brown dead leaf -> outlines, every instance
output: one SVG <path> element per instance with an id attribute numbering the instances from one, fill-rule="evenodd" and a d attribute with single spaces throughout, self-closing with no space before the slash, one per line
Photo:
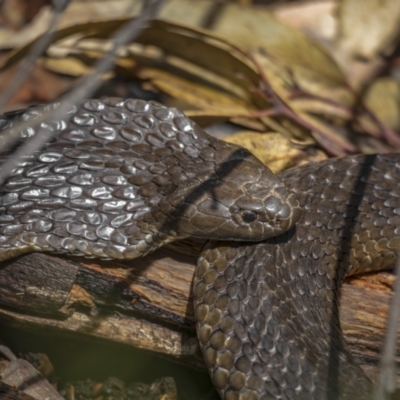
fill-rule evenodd
<path id="1" fill-rule="evenodd" d="M 346 126 L 353 117 L 352 108 L 355 98 L 338 66 L 326 50 L 300 32 L 281 23 L 272 14 L 252 8 L 230 4 L 221 7 L 221 14 L 214 24 L 215 33 L 203 29 L 165 21 L 155 21 L 141 34 L 136 43 L 122 48 L 116 63 L 116 72 L 141 80 L 148 89 L 162 91 L 175 99 L 188 114 L 202 124 L 229 119 L 245 126 L 262 131 L 267 128 L 305 142 L 316 140 L 321 146 L 332 154 L 339 155 L 360 150 L 346 136 Z M 43 61 L 43 65 L 55 72 L 77 76 L 91 71 L 93 63 L 105 54 L 110 45 L 110 37 L 127 19 L 122 18 L 113 20 L 78 23 L 72 21 L 69 27 L 65 22 L 57 32 L 52 46 Z M 22 57 L 28 50 L 31 42 L 10 54 L 4 68 Z M 179 4 L 186 6 L 189 2 L 182 0 L 169 0 L 169 13 Z M 339 121 L 339 130 L 332 121 Z M 204 8 L 200 7 L 200 13 L 204 13 Z"/>
<path id="2" fill-rule="evenodd" d="M 84 24 L 107 20 L 111 21 L 125 18 L 129 18 L 139 13 L 143 2 L 135 0 L 105 0 L 103 1 L 74 1 L 70 2 L 67 8 L 63 13 L 60 23 L 58 25 L 58 29 Z M 0 49 L 18 48 L 24 46 L 44 33 L 48 26 L 52 15 L 51 7 L 47 6 L 42 8 L 39 13 L 32 22 L 19 32 L 0 31 Z"/>
<path id="3" fill-rule="evenodd" d="M 346 86 L 346 80 L 336 63 L 326 50 L 317 43 L 308 38 L 298 31 L 282 23 L 270 13 L 253 8 L 247 8 L 230 5 L 219 19 L 218 24 L 214 31 L 233 42 L 251 50 L 259 50 L 284 67 L 289 69 L 294 75 L 297 83 L 303 88 L 309 91 L 313 91 L 322 87 L 329 88 L 340 86 Z"/>
<path id="4" fill-rule="evenodd" d="M 344 52 L 355 57 L 362 57 L 368 59 L 374 58 L 379 53 L 385 53 L 386 49 L 391 46 L 395 37 L 397 37 L 400 31 L 400 1 L 396 0 L 342 0 L 339 4 L 339 8 L 338 13 L 339 17 L 340 45 Z"/>
<path id="5" fill-rule="evenodd" d="M 315 0 L 311 2 L 294 2 L 277 4 L 271 7 L 271 12 L 280 22 L 300 31 L 322 43 L 330 42 L 336 37 L 337 23 L 335 13 L 337 1 L 333 0 Z"/>
<path id="6" fill-rule="evenodd" d="M 147 80 L 150 80 L 153 85 L 163 92 L 168 94 L 174 98 L 178 98 L 190 104 L 196 108 L 203 109 L 212 109 L 214 113 L 219 113 L 237 116 L 238 115 L 245 114 L 252 109 L 249 103 L 236 97 L 229 93 L 214 89 L 212 87 L 199 84 L 179 77 L 179 76 L 155 69 L 142 69 L 140 73 L 140 77 Z"/>
<path id="7" fill-rule="evenodd" d="M 77 57 L 71 57 L 73 56 L 60 59 L 54 58 L 44 58 L 40 60 L 41 65 L 45 68 L 53 72 L 67 75 L 77 77 L 90 73 L 92 70 L 91 66 Z M 115 74 L 111 72 L 104 75 L 103 79 L 111 79 Z"/>
<path id="8" fill-rule="evenodd" d="M 250 151 L 274 172 L 280 172 L 289 168 L 305 164 L 310 162 L 323 160 L 327 158 L 326 154 L 312 146 L 308 146 L 297 144 L 289 140 L 281 134 L 272 132 L 260 134 L 249 131 L 244 131 L 228 136 L 224 138 L 227 142 L 239 145 L 246 148 Z"/>
<path id="9" fill-rule="evenodd" d="M 258 84 L 259 77 L 244 55 L 237 50 L 234 44 L 223 38 L 205 30 L 192 28 L 181 24 L 174 24 L 163 21 L 154 21 L 152 28 L 145 31 L 137 41 L 145 45 L 151 45 L 159 47 L 166 54 L 182 59 L 191 63 L 193 67 L 201 67 L 204 71 L 211 72 L 223 79 L 212 81 L 212 84 L 224 87 L 226 89 L 231 90 L 232 83 L 247 90 L 251 87 Z M 226 88 L 223 86 L 225 81 L 229 82 L 230 87 Z M 190 68 L 187 64 L 186 68 Z"/>
<path id="10" fill-rule="evenodd" d="M 388 127 L 394 130 L 400 131 L 400 83 L 392 78 L 388 77 L 383 77 L 374 81 L 368 89 L 365 95 L 364 100 L 368 108 L 375 114 L 378 119 Z"/>

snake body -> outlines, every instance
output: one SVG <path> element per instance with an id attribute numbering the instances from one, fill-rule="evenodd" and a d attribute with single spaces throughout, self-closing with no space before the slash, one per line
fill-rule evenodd
<path id="1" fill-rule="evenodd" d="M 371 383 L 352 359 L 341 333 L 338 317 L 338 291 L 345 275 L 392 266 L 398 250 L 400 238 L 400 155 L 355 156 L 302 167 L 276 176 L 246 150 L 210 137 L 179 111 L 150 102 L 110 98 L 102 100 L 89 100 L 73 107 L 65 117 L 41 123 L 39 128 L 54 131 L 52 139 L 39 151 L 21 160 L 0 190 L 0 261 L 31 251 L 46 251 L 91 257 L 130 259 L 144 255 L 168 242 L 185 237 L 198 237 L 214 240 L 202 252 L 195 272 L 194 293 L 198 337 L 214 384 L 223 399 L 365 399 L 370 391 Z M 46 108 L 29 109 L 1 116 L 0 129 L 12 129 L 21 141 L 37 133 L 36 129 L 18 130 L 18 121 L 35 121 Z M 0 153 L 0 163 L 5 162 L 13 153 Z M 57 103 L 46 107 L 56 109 Z"/>
<path id="2" fill-rule="evenodd" d="M 1 189 L 0 214 L 0 259 L 31 251 L 49 251 L 95 257 L 129 259 L 144 255 L 162 245 L 171 241 L 189 236 L 219 239 L 261 240 L 281 233 L 290 228 L 300 215 L 298 202 L 278 178 L 248 151 L 215 139 L 207 135 L 179 111 L 150 102 L 109 98 L 104 100 L 89 100 L 71 109 L 65 118 L 41 123 L 39 128 L 54 131 L 53 139 L 32 156 L 24 158 Z M 34 121 L 42 112 L 38 107 L 2 116 L 0 123 L 3 129 L 16 127 L 19 120 Z M 35 134 L 34 128 L 20 132 L 16 129 L 14 133 L 23 139 Z M 0 154 L 0 164 L 9 157 L 13 151 Z M 46 109 L 56 109 L 58 104 L 51 104 Z"/>
<path id="3" fill-rule="evenodd" d="M 363 155 L 331 160 L 286 171 L 279 176 L 296 194 L 303 212 L 295 227 L 282 235 L 260 243 L 250 244 L 233 243 L 211 245 L 200 257 L 195 277 L 194 292 L 198 336 L 215 385 L 223 399 L 300 399 L 359 400 L 371 398 L 372 385 L 360 367 L 356 364 L 347 347 L 341 331 L 338 312 L 338 293 L 343 279 L 348 275 L 389 268 L 394 265 L 400 246 L 400 154 Z"/>

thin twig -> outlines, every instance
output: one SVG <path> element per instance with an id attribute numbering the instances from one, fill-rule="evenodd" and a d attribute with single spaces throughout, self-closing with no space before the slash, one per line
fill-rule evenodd
<path id="1" fill-rule="evenodd" d="M 347 88 L 356 100 L 360 111 L 363 111 L 368 118 L 372 121 L 379 130 L 378 135 L 374 132 L 364 130 L 364 132 L 373 137 L 385 140 L 389 144 L 399 146 L 400 144 L 400 138 L 399 134 L 385 125 L 377 116 L 365 103 L 362 97 L 354 90 L 350 87 Z M 298 87 L 296 91 L 292 91 L 289 95 L 290 99 L 303 98 L 307 98 L 319 100 L 325 103 L 342 109 L 342 111 L 348 112 L 348 114 L 354 121 L 356 118 L 356 114 L 355 110 L 349 110 L 348 107 L 330 99 L 314 94 L 306 92 Z"/>
<path id="2" fill-rule="evenodd" d="M 364 104 L 362 104 L 363 109 L 370 118 L 378 127 L 379 128 L 383 138 L 385 139 L 387 143 L 393 145 L 397 147 L 400 146 L 400 137 L 398 133 L 390 128 L 379 119 L 373 111 Z"/>
<path id="3" fill-rule="evenodd" d="M 244 50 L 237 46 L 231 44 L 232 47 L 241 54 L 252 62 L 255 67 L 256 71 L 261 78 L 261 87 L 273 105 L 272 109 L 274 109 L 281 115 L 291 119 L 308 129 L 313 130 L 324 138 L 341 147 L 346 151 L 353 154 L 358 149 L 349 143 L 337 141 L 331 135 L 307 122 L 297 115 L 293 110 L 274 90 L 263 70 L 263 69 L 252 54 Z M 400 136 L 395 132 L 389 128 L 367 107 L 359 94 L 348 85 L 348 89 L 370 118 L 378 127 L 382 136 L 386 141 L 388 143 L 396 146 L 400 146 Z M 336 153 L 336 151 L 319 142 L 322 148 L 334 155 L 339 156 L 344 154 Z M 329 100 L 321 98 L 320 99 L 329 103 Z"/>
<path id="4" fill-rule="evenodd" d="M 4 150 L 14 142 L 19 139 L 15 133 L 18 130 L 38 127 L 43 121 L 53 119 L 62 118 L 73 106 L 92 94 L 101 84 L 101 76 L 112 68 L 114 60 L 120 47 L 128 43 L 138 36 L 149 21 L 154 18 L 160 8 L 165 0 L 157 0 L 150 2 L 145 2 L 146 5 L 141 14 L 136 18 L 131 20 L 115 33 L 112 38 L 113 46 L 110 50 L 95 66 L 93 72 L 88 75 L 80 81 L 74 90 L 60 98 L 60 103 L 59 107 L 46 111 L 42 110 L 39 117 L 33 121 L 23 122 L 10 129 L 6 130 L 1 136 L 0 148 Z M 48 141 L 52 134 L 50 130 L 42 128 L 38 128 L 36 133 L 32 138 L 21 145 L 15 153 L 13 157 L 8 158 L 2 165 L 0 171 L 0 185 L 8 177 L 13 169 L 17 167 L 20 160 L 24 157 L 28 156 L 38 150 Z"/>
<path id="5" fill-rule="evenodd" d="M 63 13 L 69 2 L 69 0 L 54 0 L 54 11 L 47 30 L 33 45 L 26 58 L 21 64 L 14 75 L 13 79 L 0 95 L 0 113 L 3 112 L 4 106 L 7 102 L 24 82 L 29 75 L 40 55 L 46 50 L 52 39 L 55 33 L 55 29 L 59 22 Z"/>
<path id="6" fill-rule="evenodd" d="M 270 116 L 276 116 L 278 115 L 283 116 L 292 120 L 301 126 L 317 133 L 323 138 L 333 143 L 340 148 L 349 153 L 354 153 L 357 149 L 352 144 L 342 140 L 336 139 L 323 130 L 304 120 L 299 116 L 273 88 L 268 79 L 261 66 L 252 54 L 235 46 L 235 50 L 240 52 L 244 56 L 248 58 L 252 63 L 261 79 L 260 85 L 261 93 L 264 93 L 266 98 L 272 103 L 272 107 L 267 110 L 260 110 L 252 113 L 253 118 L 255 117 Z M 325 150 L 333 156 L 343 156 L 345 153 L 328 146 L 319 140 L 319 145 Z"/>

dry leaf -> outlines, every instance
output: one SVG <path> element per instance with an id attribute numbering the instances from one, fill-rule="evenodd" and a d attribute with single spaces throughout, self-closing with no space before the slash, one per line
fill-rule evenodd
<path id="1" fill-rule="evenodd" d="M 273 15 L 259 9 L 231 4 L 225 4 L 219 7 L 220 14 L 213 21 L 213 32 L 181 24 L 164 21 L 155 21 L 141 34 L 136 43 L 122 48 L 116 62 L 116 72 L 141 80 L 148 89 L 167 93 L 192 117 L 201 124 L 229 119 L 252 129 L 263 131 L 267 128 L 299 140 L 313 143 L 314 139 L 331 154 L 339 155 L 360 150 L 346 135 L 349 131 L 347 127 L 353 118 L 352 107 L 355 102 L 355 96 L 346 83 L 346 79 L 327 51 L 300 32 L 281 23 Z M 110 45 L 110 37 L 127 19 L 98 20 L 100 14 L 94 14 L 92 20 L 75 17 L 68 24 L 65 19 L 61 27 L 56 33 L 53 44 L 43 61 L 43 65 L 55 72 L 77 76 L 89 72 L 94 62 L 103 56 Z M 211 1 L 203 1 L 193 6 L 193 1 L 169 0 L 163 12 L 164 18 L 183 19 L 177 16 L 182 10 L 191 7 L 191 23 L 198 23 L 216 5 Z M 5 68 L 14 63 L 27 53 L 33 41 L 11 53 L 3 66 Z M 184 7 L 178 12 L 178 6 Z"/>
<path id="2" fill-rule="evenodd" d="M 322 85 L 327 87 L 346 85 L 346 80 L 342 73 L 329 53 L 318 44 L 305 36 L 300 32 L 285 25 L 277 20 L 273 15 L 254 8 L 246 8 L 230 5 L 218 20 L 218 26 L 213 30 L 233 42 L 251 49 L 263 49 L 267 55 L 276 60 L 282 65 L 290 68 L 296 77 L 296 81 L 302 85 Z"/>
<path id="3" fill-rule="evenodd" d="M 307 146 L 296 144 L 289 140 L 279 133 L 256 133 L 249 131 L 244 131 L 228 136 L 224 138 L 227 142 L 239 145 L 246 148 L 250 151 L 274 172 L 276 173 L 289 168 L 305 164 L 309 162 L 323 160 L 327 158 L 326 154 L 312 146 Z"/>
<path id="4" fill-rule="evenodd" d="M 388 127 L 394 130 L 400 131 L 400 83 L 392 78 L 388 77 L 383 77 L 374 81 L 368 89 L 365 95 L 364 100 L 367 106 L 375 115 L 378 119 Z"/>
<path id="5" fill-rule="evenodd" d="M 400 0 L 341 0 L 339 8 L 339 19 L 340 45 L 345 53 L 350 55 L 363 57 L 368 59 L 373 58 L 379 53 L 385 53 L 386 49 L 393 43 L 393 39 L 398 36 L 400 29 Z"/>
<path id="6" fill-rule="evenodd" d="M 138 14 L 142 6 L 142 1 L 132 0 L 104 0 L 102 1 L 82 1 L 84 2 L 74 1 L 70 2 L 67 8 L 63 13 L 60 23 L 58 25 L 58 30 L 71 26 L 107 20 L 111 21 L 122 18 L 128 18 Z M 6 49 L 20 47 L 24 46 L 44 33 L 48 26 L 52 15 L 51 7 L 47 6 L 42 8 L 39 13 L 32 22 L 19 32 L 4 32 L 0 31 L 0 49 Z"/>
<path id="7" fill-rule="evenodd" d="M 61 59 L 51 58 L 44 58 L 40 60 L 40 64 L 45 68 L 54 72 L 71 76 L 78 77 L 90 73 L 92 70 L 91 66 L 83 61 L 76 57 L 66 57 Z M 109 79 L 114 76 L 114 73 L 110 72 L 104 75 L 102 79 Z"/>
<path id="8" fill-rule="evenodd" d="M 203 109 L 212 109 L 214 113 L 220 112 L 224 114 L 228 113 L 235 116 L 248 113 L 252 108 L 249 103 L 234 96 L 230 93 L 224 93 L 223 91 L 214 89 L 211 87 L 195 83 L 172 74 L 159 70 L 146 68 L 141 70 L 140 76 L 145 79 L 151 79 L 151 83 L 160 90 L 174 97 L 182 100 L 190 104 L 196 108 Z"/>
<path id="9" fill-rule="evenodd" d="M 311 2 L 294 2 L 279 4 L 272 6 L 271 12 L 279 21 L 292 27 L 317 40 L 323 43 L 330 42 L 336 37 L 337 23 L 335 16 L 337 1 L 333 0 L 315 0 Z"/>

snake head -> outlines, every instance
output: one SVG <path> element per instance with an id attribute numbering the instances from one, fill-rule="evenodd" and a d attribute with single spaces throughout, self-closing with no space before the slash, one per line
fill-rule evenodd
<path id="1" fill-rule="evenodd" d="M 259 241 L 282 234 L 291 228 L 300 216 L 300 208 L 297 199 L 285 186 L 282 181 L 258 160 L 251 155 L 245 159 L 232 160 L 219 164 L 212 173 L 205 173 L 203 177 L 199 176 L 197 180 L 180 185 L 172 194 L 163 199 L 159 206 L 157 218 L 161 225 L 160 230 L 166 232 L 170 229 L 179 237 L 195 237 L 221 240 Z"/>

